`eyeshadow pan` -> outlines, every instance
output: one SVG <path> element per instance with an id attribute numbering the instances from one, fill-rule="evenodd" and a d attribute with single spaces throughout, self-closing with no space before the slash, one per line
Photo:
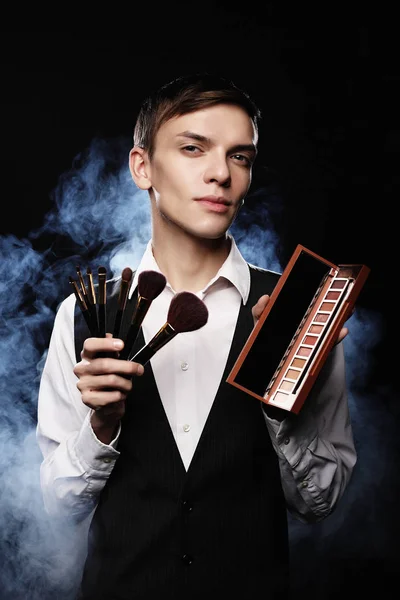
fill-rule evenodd
<path id="1" fill-rule="evenodd" d="M 317 313 L 317 314 L 315 317 L 314 321 L 318 322 L 322 322 L 325 323 L 328 321 L 329 315 L 321 313 Z"/>
<path id="2" fill-rule="evenodd" d="M 304 359 L 298 358 L 294 358 L 291 364 L 291 366 L 295 367 L 302 368 L 306 362 L 306 360 Z"/>
<path id="3" fill-rule="evenodd" d="M 335 279 L 332 283 L 331 287 L 337 289 L 342 289 L 345 287 L 347 280 L 341 279 Z"/>
<path id="4" fill-rule="evenodd" d="M 323 330 L 323 326 L 321 325 L 311 325 L 309 329 L 309 333 L 314 333 L 318 334 Z"/>
<path id="5" fill-rule="evenodd" d="M 283 380 L 279 388 L 280 389 L 288 391 L 291 391 L 295 384 L 294 383 L 286 380 Z"/>
<path id="6" fill-rule="evenodd" d="M 323 302 L 320 307 L 320 311 L 321 310 L 328 312 L 331 312 L 336 304 L 329 302 Z"/>
<path id="7" fill-rule="evenodd" d="M 326 299 L 329 300 L 337 300 L 340 296 L 340 292 L 338 291 L 328 291 L 328 293 L 326 295 Z"/>
<path id="8" fill-rule="evenodd" d="M 315 342 L 316 344 L 318 338 L 313 336 L 308 335 L 303 339 L 303 343 L 309 345 L 315 345 Z"/>
<path id="9" fill-rule="evenodd" d="M 286 373 L 286 377 L 296 380 L 299 376 L 300 372 L 293 369 L 288 369 Z"/>
<path id="10" fill-rule="evenodd" d="M 300 346 L 300 347 L 297 353 L 300 356 L 309 356 L 312 350 L 313 349 L 304 346 Z"/>
<path id="11" fill-rule="evenodd" d="M 288 397 L 285 393 L 281 392 L 278 391 L 275 395 L 274 397 L 274 401 L 285 402 L 287 402 L 288 398 Z"/>

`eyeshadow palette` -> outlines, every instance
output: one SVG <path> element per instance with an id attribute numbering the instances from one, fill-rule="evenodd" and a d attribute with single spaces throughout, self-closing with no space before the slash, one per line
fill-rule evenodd
<path id="1" fill-rule="evenodd" d="M 368 266 L 356 264 L 335 265 L 299 244 L 272 292 L 268 303 L 237 359 L 226 381 L 265 403 L 295 413 L 299 412 L 329 353 L 336 341 L 340 330 L 353 311 L 355 302 L 370 272 Z"/>

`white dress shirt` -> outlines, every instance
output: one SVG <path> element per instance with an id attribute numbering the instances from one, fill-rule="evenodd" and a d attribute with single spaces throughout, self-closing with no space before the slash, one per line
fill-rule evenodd
<path id="1" fill-rule="evenodd" d="M 80 520 L 90 515 L 119 455 L 118 448 L 119 433 L 109 446 L 97 440 L 90 424 L 91 410 L 83 404 L 73 369 L 75 365 L 74 326 L 75 295 L 71 294 L 60 305 L 56 315 L 39 391 L 38 406 L 37 440 L 43 455 L 41 482 L 45 506 L 49 513 L 68 515 Z M 347 401 L 343 344 L 336 344 L 306 402 L 297 416 L 290 415 L 280 422 L 266 417 L 266 434 L 270 436 L 279 460 L 283 488 L 288 508 L 295 517 L 303 521 L 318 521 L 329 514 L 341 496 L 350 478 L 356 459 Z M 229 255 L 217 274 L 197 295 L 206 305 L 209 313 L 208 322 L 199 331 L 180 333 L 153 356 L 151 363 L 160 396 L 183 463 L 188 468 L 213 402 L 225 367 L 241 303 L 247 303 L 250 289 L 249 268 L 232 237 Z M 146 344 L 166 321 L 170 302 L 175 292 L 168 283 L 162 293 L 153 301 L 142 325 Z M 131 292 L 136 288 L 138 276 L 143 270 L 159 270 L 153 255 L 150 240 L 135 274 Z M 249 396 L 248 402 L 258 401 Z"/>

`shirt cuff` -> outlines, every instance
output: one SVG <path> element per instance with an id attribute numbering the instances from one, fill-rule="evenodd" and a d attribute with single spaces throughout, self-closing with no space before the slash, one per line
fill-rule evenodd
<path id="1" fill-rule="evenodd" d="M 96 471 L 105 474 L 110 474 L 120 454 L 116 449 L 116 447 L 120 433 L 121 424 L 116 435 L 109 445 L 102 443 L 96 436 L 91 426 L 90 419 L 93 411 L 89 411 L 85 418 L 76 442 L 76 454 L 79 459 L 84 465 L 86 471 Z"/>

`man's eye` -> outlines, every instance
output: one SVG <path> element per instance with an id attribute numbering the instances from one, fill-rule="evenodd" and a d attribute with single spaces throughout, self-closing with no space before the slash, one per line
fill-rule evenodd
<path id="1" fill-rule="evenodd" d="M 183 149 L 191 153 L 193 153 L 200 149 L 197 146 L 193 145 L 187 145 L 186 147 L 185 145 Z"/>
<path id="2" fill-rule="evenodd" d="M 252 163 L 252 162 L 247 156 L 239 154 L 235 155 L 233 155 L 233 158 L 248 165 L 251 165 Z"/>

